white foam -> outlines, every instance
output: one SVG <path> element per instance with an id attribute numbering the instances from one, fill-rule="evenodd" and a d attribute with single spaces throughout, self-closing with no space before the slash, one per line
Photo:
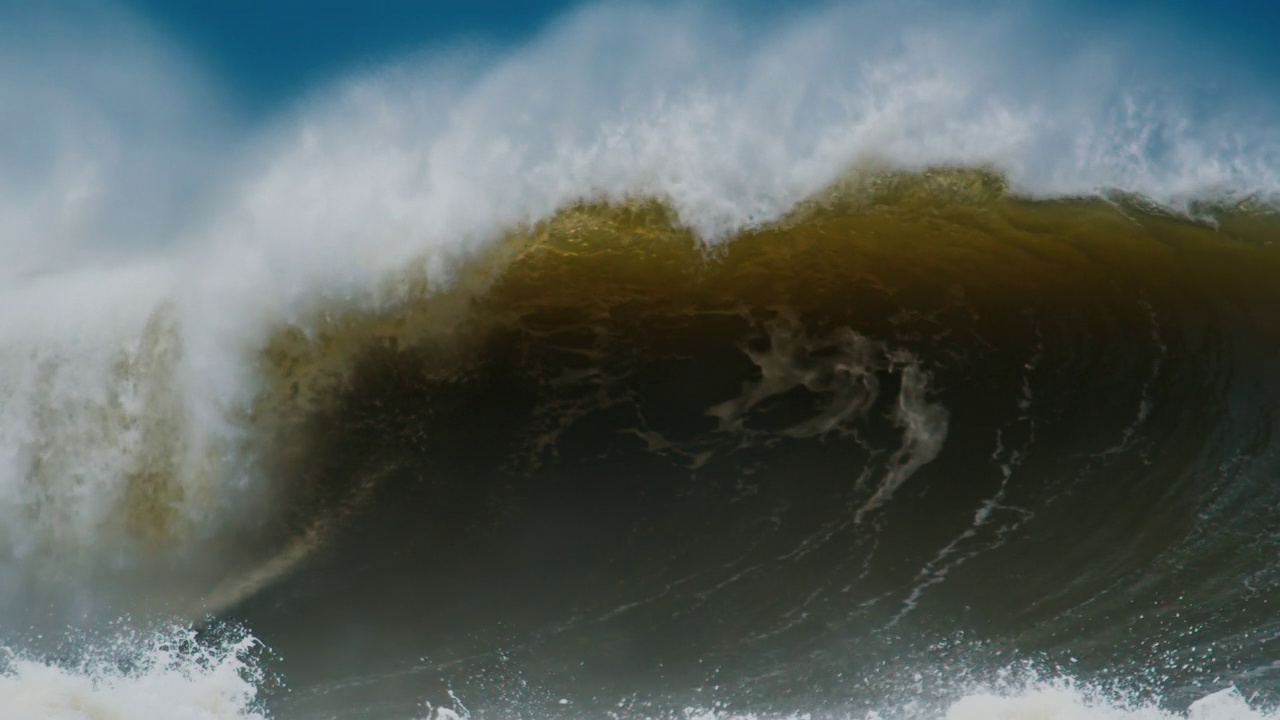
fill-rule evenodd
<path id="1" fill-rule="evenodd" d="M 1192 703 L 1185 713 L 1169 711 L 1151 703 L 1133 703 L 1103 696 L 1068 682 L 1032 685 L 1020 691 L 991 692 L 975 691 L 940 709 L 930 709 L 927 702 L 914 702 L 874 711 L 830 716 L 801 711 L 775 714 L 745 714 L 716 709 L 686 709 L 682 713 L 662 716 L 684 720 L 814 720 L 818 718 L 835 717 L 845 720 L 1275 720 L 1280 714 L 1252 705 L 1237 689 L 1229 688 L 1212 693 Z"/>
<path id="2" fill-rule="evenodd" d="M 1170 711 L 1150 702 L 1132 702 L 1114 698 L 1064 680 L 1052 683 L 1033 684 L 1019 690 L 989 691 L 977 690 L 949 703 L 936 704 L 917 699 L 871 711 L 843 712 L 819 712 L 800 710 L 764 713 L 733 711 L 725 708 L 732 702 L 705 707 L 688 707 L 669 711 L 633 710 L 630 702 L 620 703 L 620 710 L 605 715 L 614 720 L 1034 720 L 1273 720 L 1280 715 L 1251 703 L 1236 689 L 1229 688 L 1209 694 L 1191 704 L 1185 713 Z M 422 720 L 454 720 L 471 718 L 471 713 L 433 707 Z M 515 709 L 513 715 L 526 716 L 522 710 Z"/>
<path id="3" fill-rule="evenodd" d="M 164 474 L 172 537 L 165 551 L 187 552 L 252 520 L 258 479 L 237 452 L 235 418 L 257 393 L 256 352 L 281 322 L 310 327 L 336 303 L 373 308 L 396 298 L 385 276 L 412 265 L 443 284 L 457 263 L 516 223 L 536 221 L 575 199 L 657 195 L 709 242 L 778 217 L 861 162 L 917 168 L 933 164 L 986 164 L 1001 168 L 1020 191 L 1072 195 L 1114 186 L 1172 204 L 1205 194 L 1274 196 L 1280 188 L 1280 111 L 1244 80 L 1196 70 L 1196 47 L 1177 44 L 1178 62 L 1157 40 L 1120 42 L 1082 21 L 1069 47 L 1053 42 L 1060 20 L 1028 9 L 1006 14 L 960 11 L 941 4 L 869 3 L 831 6 L 756 28 L 704 6 L 595 6 L 568 16 L 530 44 L 503 54 L 437 53 L 334 85 L 257 128 L 235 119 L 212 84 L 182 52 L 120 11 L 86 18 L 59 17 L 1 51 L 0 105 L 23 110 L 4 117 L 0 157 L 0 523 L 0 607 L 18 602 L 30 575 L 85 576 L 84 570 L 136 564 L 122 504 L 129 476 Z M 1199 80 L 1224 88 L 1207 104 Z M 911 456 L 931 457 L 928 441 Z"/>
<path id="4" fill-rule="evenodd" d="M 83 655 L 78 661 L 60 663 L 34 659 L 0 646 L 0 716 L 8 720 L 263 720 L 274 717 L 262 694 L 266 677 L 254 656 L 259 644 L 250 636 L 220 642 L 199 640 L 192 631 L 179 629 L 140 637 L 125 635 L 104 646 L 89 644 L 81 648 Z M 897 701 L 868 698 L 858 704 L 875 710 L 821 711 L 799 708 L 784 712 L 750 713 L 726 709 L 737 703 L 734 698 L 704 707 L 674 707 L 664 712 L 661 701 L 640 702 L 635 696 L 620 701 L 615 711 L 602 716 L 621 720 L 971 720 L 1278 720 L 1280 714 L 1230 687 L 1207 693 L 1182 712 L 1169 710 L 1148 694 L 1107 691 L 1064 677 L 1048 680 L 1035 680 L 1019 685 L 1009 682 L 957 692 L 957 688 L 932 688 L 942 695 L 932 697 L 917 687 Z M 475 717 L 573 717 L 546 711 L 545 706 L 501 708 L 502 697 L 474 697 L 466 701 L 478 707 Z M 422 703 L 423 710 L 404 720 L 465 720 L 474 716 L 462 699 L 451 691 L 445 704 Z M 573 703 L 563 699 L 556 704 L 567 707 Z"/>
<path id="5" fill-rule="evenodd" d="M 254 642 L 248 639 L 220 648 L 196 648 L 189 632 L 155 636 L 130 655 L 134 666 L 126 670 L 107 661 L 70 667 L 16 657 L 0 647 L 0 717 L 11 720 L 264 720 L 267 716 L 255 706 L 261 674 L 243 658 Z"/>
<path id="6" fill-rule="evenodd" d="M 1189 707 L 1186 713 L 1173 713 L 1149 704 L 1133 705 L 1091 697 L 1089 692 L 1067 686 L 1031 688 L 1017 695 L 1005 695 L 978 693 L 964 697 L 949 708 L 945 715 L 946 720 L 1173 720 L 1179 718 L 1190 720 L 1263 720 L 1277 716 L 1273 713 L 1252 707 L 1236 689 L 1222 690 L 1199 699 Z"/>

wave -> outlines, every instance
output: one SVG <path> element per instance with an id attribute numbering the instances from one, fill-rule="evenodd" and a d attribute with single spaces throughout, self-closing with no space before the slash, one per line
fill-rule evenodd
<path id="1" fill-rule="evenodd" d="M 973 10 L 870 2 L 829 6 L 756 25 L 714 7 L 600 5 L 573 12 L 520 49 L 461 47 L 412 58 L 320 89 L 273 119 L 243 119 L 191 58 L 121 10 L 32 26 L 29 39 L 0 50 L 13 79 L 1 84 L 0 185 L 0 640 L 36 648 L 39 631 L 131 613 L 138 625 L 241 612 L 286 629 L 285 598 L 310 577 L 356 575 L 381 528 L 427 525 L 413 547 L 467 538 L 430 557 L 451 568 L 520 528 L 563 550 L 531 506 L 595 529 L 594 511 L 680 560 L 665 565 L 600 529 L 625 572 L 597 594 L 572 602 L 532 583 L 528 614 L 561 608 L 554 643 L 608 627 L 621 646 L 643 645 L 610 623 L 686 616 L 681 649 L 646 640 L 669 669 L 695 647 L 746 677 L 770 678 L 770 658 L 826 655 L 830 635 L 849 643 L 961 625 L 1015 640 L 1020 653 L 1094 652 L 1084 672 L 1153 672 L 1162 708 L 1204 696 L 1196 678 L 1265 678 L 1270 641 L 1261 612 L 1277 583 L 1266 557 L 1274 524 L 1276 303 L 1280 107 L 1258 74 L 1209 62 L 1214 43 L 1171 31 L 1146 43 L 1106 22 L 1041 6 Z M 0 699 L 89 697 L 105 706 L 156 679 L 227 704 L 209 712 L 256 713 L 235 651 L 186 665 L 161 659 L 132 674 L 11 655 Z M 948 716 L 994 712 L 1166 717 L 1164 710 L 1097 703 L 1067 687 L 961 699 Z M 1189 717 L 1255 713 L 1229 693 L 1196 704 Z M 983 594 L 996 577 L 1015 588 L 1000 598 Z M 378 588 L 414 585 L 407 570 Z M 1211 635 L 1212 658 L 1187 638 Z M 706 547 L 701 566 L 680 551 Z"/>
<path id="2" fill-rule="evenodd" d="M 1175 690 L 1189 677 L 1265 666 L 1268 645 L 1250 640 L 1251 617 L 1273 581 L 1262 551 L 1241 551 L 1272 524 L 1275 387 L 1267 370 L 1276 355 L 1273 216 L 1223 208 L 1211 224 L 1116 200 L 1035 201 L 1002 192 L 998 175 L 953 170 L 888 176 L 844 188 L 710 251 L 660 203 L 580 204 L 504 240 L 494 263 L 471 266 L 483 293 L 424 294 L 385 313 L 336 315 L 314 334 L 285 331 L 269 349 L 271 412 L 290 416 L 292 397 L 309 398 L 278 447 L 302 447 L 288 463 L 308 516 L 369 501 L 354 526 L 299 583 L 311 589 L 327 577 L 369 575 L 325 604 L 359 606 L 368 588 L 427 582 L 455 563 L 487 569 L 522 590 L 528 608 L 540 583 L 578 588 L 569 598 L 547 589 L 546 613 L 573 612 L 547 643 L 589 643 L 605 623 L 682 627 L 644 644 L 713 663 L 728 675 L 753 677 L 760 657 L 816 654 L 830 638 L 964 625 L 1015 635 L 1019 649 L 1055 654 L 1102 647 L 1089 671 L 1153 671 Z M 610 564 L 553 583 L 569 559 L 606 553 Z M 269 594 L 242 610 L 266 627 L 282 621 Z M 497 646 L 494 630 L 464 613 L 440 631 L 465 627 Z M 367 548 L 390 548 L 433 563 L 364 560 Z M 1211 658 L 1179 638 L 1188 630 L 1214 639 Z M 397 627 L 458 610 L 445 606 L 387 622 Z M 667 673 L 698 672 L 666 657 Z M 577 531 L 562 538 L 547 516 Z M 877 655 L 865 637 L 860 662 Z M 479 581 L 465 596 L 493 592 Z"/>
<path id="3" fill-rule="evenodd" d="M 638 199 L 619 204 L 579 203 L 497 241 L 470 260 L 454 262 L 445 280 L 436 279 L 425 260 L 396 267 L 359 295 L 320 293 L 311 312 L 296 315 L 226 311 L 195 324 L 164 266 L 56 276 L 14 287 L 9 296 L 40 317 L 6 317 L 12 343 L 6 347 L 6 432 L 10 448 L 8 541 L 15 570 L 9 596 L 21 599 L 19 586 L 49 584 L 48 602 L 65 589 L 62 579 L 105 571 L 163 598 L 153 583 L 158 562 L 180 595 L 206 598 L 186 612 L 217 608 L 293 566 L 335 520 L 313 508 L 316 502 L 355 507 L 363 491 L 318 492 L 300 477 L 310 424 L 339 404 L 361 365 L 382 349 L 419 355 L 428 347 L 444 368 L 467 363 L 480 339 L 536 309 L 570 315 L 638 302 L 637 294 L 666 298 L 669 306 L 648 312 L 739 315 L 772 313 L 769 349 L 746 352 L 761 376 L 738 396 L 707 409 L 725 432 L 740 432 L 756 405 L 797 388 L 832 396 L 822 412 L 784 431 L 791 437 L 828 436 L 876 405 L 879 372 L 900 373 L 901 391 L 894 422 L 906 432 L 890 473 L 857 516 L 882 504 L 917 468 L 935 457 L 946 435 L 946 410 L 926 399 L 930 376 L 918 359 L 936 351 L 913 334 L 897 346 L 847 329 L 882 326 L 886 317 L 906 325 L 942 282 L 962 308 L 977 292 L 993 314 L 1006 305 L 1055 316 L 1107 284 L 1123 283 L 1138 314 L 1118 321 L 1158 337 L 1157 311 L 1181 328 L 1186 296 L 1239 302 L 1262 337 L 1276 258 L 1269 246 L 1276 227 L 1270 209 L 1242 204 L 1198 206 L 1204 220 L 1181 219 L 1136 199 L 1035 201 L 1008 192 L 1004 177 L 986 170 L 942 169 L 916 173 L 880 171 L 852 174 L 770 224 L 743 231 L 726 245 L 707 245 L 671 205 Z M 838 327 L 829 326 L 840 303 L 869 303 Z M 252 317 L 261 325 L 251 343 L 235 336 Z M 799 315 L 827 314 L 811 338 Z M 1113 316 L 1109 296 L 1087 312 Z M 263 567 L 260 547 L 283 548 Z M 95 546 L 119 558 L 108 571 Z M 880 327 L 879 338 L 897 337 L 902 327 Z M 1117 449 L 1147 417 L 1142 409 Z M 1184 263 L 1198 264 L 1191 276 L 1178 269 Z"/>

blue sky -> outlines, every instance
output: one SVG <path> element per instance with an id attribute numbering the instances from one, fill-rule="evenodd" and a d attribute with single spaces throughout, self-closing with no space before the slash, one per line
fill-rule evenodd
<path id="1" fill-rule="evenodd" d="M 158 31 L 192 55 L 251 113 L 268 111 L 335 76 L 363 67 L 372 67 L 409 53 L 442 45 L 469 42 L 492 47 L 518 45 L 582 2 L 567 0 L 469 0 L 462 2 L 427 0 L 122 0 L 123 5 L 142 17 Z M 1119 3 L 1090 0 L 1054 3 L 1060 12 L 1121 17 L 1162 18 L 1185 33 L 1201 36 L 1216 46 L 1218 54 L 1280 80 L 1280 3 L 1269 0 L 1143 0 Z M 761 0 L 728 0 L 714 4 L 735 9 L 738 16 L 759 18 L 767 12 L 787 12 L 797 6 L 824 4 L 817 0 L 772 3 Z M 58 4 L 77 12 L 107 4 L 108 0 L 68 0 Z M 988 0 L 973 0 L 972 4 L 1027 4 L 1026 0 L 999 3 Z M 34 0 L 27 7 L 49 7 Z M 1148 30 L 1135 25 L 1135 34 Z"/>
<path id="2" fill-rule="evenodd" d="M 197 56 L 220 77 L 251 107 L 270 106 L 353 66 L 374 65 L 417 50 L 444 43 L 473 41 L 488 44 L 518 44 L 573 5 L 563 0 L 469 0 L 465 2 L 358 0 L 218 0 L 209 2 L 162 0 L 135 0 L 128 4 Z"/>
<path id="3" fill-rule="evenodd" d="M 195 57 L 249 107 L 266 108 L 354 67 L 372 66 L 407 53 L 447 43 L 468 42 L 502 46 L 519 44 L 577 5 L 587 4 L 577 0 L 57 0 L 18 0 L 0 11 L 0 41 L 5 31 L 3 16 L 15 8 L 64 8 L 75 14 L 116 4 L 129 8 Z M 1034 0 L 957 0 L 957 4 L 985 6 L 1050 4 L 1063 13 L 1096 16 L 1159 18 L 1215 43 L 1220 52 L 1265 73 L 1280 74 L 1280 2 L 1270 0 L 1067 0 L 1045 3 Z M 733 9 L 742 17 L 788 12 L 797 7 L 827 4 L 826 0 L 695 0 Z M 1131 30 L 1140 35 L 1149 29 L 1138 25 Z M 644 0 L 654 4 L 670 4 L 670 0 Z M 636 0 L 605 0 L 616 3 Z"/>

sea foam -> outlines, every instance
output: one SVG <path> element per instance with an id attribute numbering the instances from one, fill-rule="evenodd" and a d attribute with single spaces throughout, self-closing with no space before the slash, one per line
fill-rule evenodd
<path id="1" fill-rule="evenodd" d="M 178 629 L 148 634 L 131 633 L 103 645 L 87 643 L 79 649 L 83 659 L 72 662 L 27 657 L 20 651 L 0 647 L 0 717 L 15 720 L 266 720 L 276 717 L 263 690 L 268 678 L 262 666 L 262 647 L 254 637 L 241 634 L 221 641 L 200 639 L 190 630 Z M 1205 695 L 1180 712 L 1168 710 L 1149 695 L 1106 690 L 1060 676 L 1017 683 L 1004 681 L 988 687 L 934 688 L 932 694 L 909 692 L 896 701 L 865 700 L 864 710 L 746 713 L 725 708 L 738 704 L 732 700 L 709 707 L 676 707 L 664 712 L 661 701 L 630 697 L 602 717 L 629 720 L 1275 720 L 1279 714 L 1247 698 L 1232 686 Z M 452 693 L 440 707 L 424 702 L 425 713 L 387 716 L 387 720 L 469 720 L 473 717 L 574 717 L 572 704 L 562 700 L 557 711 L 534 707 L 493 707 L 493 698 L 460 698 Z"/>
<path id="2" fill-rule="evenodd" d="M 223 645 L 198 643 L 189 631 L 180 630 L 146 637 L 133 648 L 117 641 L 101 659 L 87 660 L 68 667 L 56 662 L 27 658 L 12 650 L 0 649 L 0 717 L 12 720 L 261 720 L 267 717 L 257 705 L 256 698 L 263 675 L 248 657 L 256 641 L 246 638 Z"/>

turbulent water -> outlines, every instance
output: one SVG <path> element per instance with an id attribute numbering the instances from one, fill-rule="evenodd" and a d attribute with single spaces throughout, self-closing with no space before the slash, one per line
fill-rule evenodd
<path id="1" fill-rule="evenodd" d="M 748 44 L 716 33 L 724 18 L 687 10 L 587 9 L 493 68 L 450 57 L 352 82 L 245 145 L 245 168 L 201 177 L 97 145 L 51 146 L 57 169 L 6 174 L 0 326 L 0 717 L 9 718 L 880 718 L 1267 718 L 1280 700 L 1280 374 L 1280 261 L 1276 138 L 1268 104 L 1233 105 L 1199 121 L 1177 78 L 1149 93 L 1123 53 L 1043 50 L 1072 93 L 1042 94 L 988 57 L 1031 57 L 1016 42 L 1044 26 L 1025 18 L 948 17 L 936 27 L 862 4 L 822 10 Z M 166 148 L 163 131 L 117 143 Z M 591 62 L 621 48 L 634 66 Z"/>

